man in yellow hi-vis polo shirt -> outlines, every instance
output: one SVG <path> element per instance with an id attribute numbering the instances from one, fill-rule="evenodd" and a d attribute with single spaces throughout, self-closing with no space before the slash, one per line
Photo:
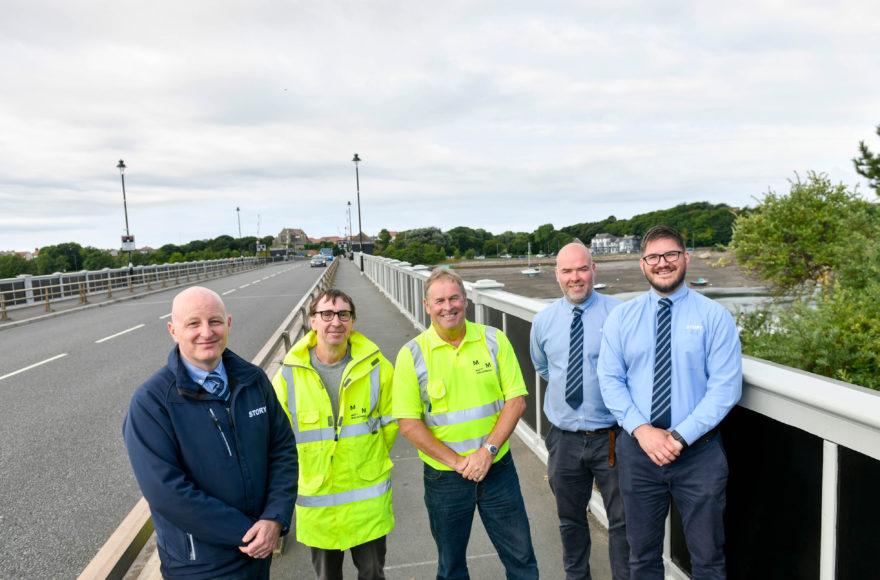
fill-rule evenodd
<path id="1" fill-rule="evenodd" d="M 401 349 L 396 360 L 392 393 L 392 417 L 398 420 L 401 434 L 416 446 L 424 463 L 425 500 L 432 532 L 438 551 L 438 579 L 467 577 L 466 553 L 475 507 L 479 510 L 485 528 L 507 572 L 507 579 L 537 579 L 538 573 L 528 521 L 516 471 L 507 441 L 524 410 L 527 391 L 512 347 L 505 335 L 496 329 L 465 321 L 467 299 L 462 279 L 451 269 L 436 269 L 426 281 L 424 304 L 432 322 L 431 326 Z"/>

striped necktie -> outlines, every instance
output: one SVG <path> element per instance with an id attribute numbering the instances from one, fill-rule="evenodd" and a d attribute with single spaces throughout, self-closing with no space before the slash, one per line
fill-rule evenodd
<path id="1" fill-rule="evenodd" d="M 568 362 L 565 401 L 574 409 L 578 409 L 583 401 L 583 323 L 581 317 L 582 311 L 581 307 L 574 307 L 570 330 L 570 346 Z"/>
<path id="2" fill-rule="evenodd" d="M 210 372 L 203 383 L 204 388 L 210 392 L 211 392 L 224 401 L 228 401 L 229 397 L 229 391 L 228 387 L 219 374 L 215 372 Z"/>
<path id="3" fill-rule="evenodd" d="M 651 423 L 654 427 L 668 429 L 671 424 L 671 311 L 672 301 L 668 298 L 661 298 L 658 303 L 656 345 L 654 376 L 654 385 L 652 401 L 652 410 Z"/>

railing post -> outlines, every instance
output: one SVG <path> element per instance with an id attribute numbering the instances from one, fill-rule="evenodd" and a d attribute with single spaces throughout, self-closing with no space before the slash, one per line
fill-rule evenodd
<path id="1" fill-rule="evenodd" d="M 166 288 L 166 275 L 168 273 L 164 270 L 163 269 L 162 276 L 162 287 L 165 288 Z"/>
<path id="2" fill-rule="evenodd" d="M 107 296 L 108 298 L 112 298 L 112 287 L 111 276 L 108 272 L 107 285 Z"/>
<path id="3" fill-rule="evenodd" d="M 87 299 L 86 285 L 82 282 L 80 282 L 79 286 L 80 304 L 84 304 L 88 302 Z"/>
<path id="4" fill-rule="evenodd" d="M 50 303 L 50 293 L 49 288 L 51 287 L 47 285 L 44 289 L 45 307 L 45 311 L 47 312 L 51 312 Z"/>
<path id="5" fill-rule="evenodd" d="M 8 320 L 6 309 L 6 292 L 0 292 L 0 320 L 4 321 Z"/>
<path id="6" fill-rule="evenodd" d="M 133 295 L 133 276 L 130 268 L 129 270 L 128 279 L 128 283 L 129 293 Z"/>

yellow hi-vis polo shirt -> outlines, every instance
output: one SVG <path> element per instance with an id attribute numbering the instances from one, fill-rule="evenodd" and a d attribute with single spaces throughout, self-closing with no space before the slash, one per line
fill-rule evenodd
<path id="1" fill-rule="evenodd" d="M 466 334 L 458 349 L 443 341 L 432 326 L 401 348 L 396 359 L 392 392 L 392 415 L 394 419 L 418 419 L 423 421 L 436 438 L 461 456 L 465 456 L 482 447 L 497 422 L 505 400 L 528 394 L 513 348 L 506 336 L 500 330 L 466 321 Z M 420 457 L 429 465 L 439 470 L 452 469 L 419 451 Z M 507 453 L 509 443 L 505 442 L 496 456 L 495 462 Z"/>

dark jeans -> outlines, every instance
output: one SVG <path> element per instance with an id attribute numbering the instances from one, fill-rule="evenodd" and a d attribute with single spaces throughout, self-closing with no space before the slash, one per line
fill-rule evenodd
<path id="1" fill-rule="evenodd" d="M 549 455 L 547 468 L 549 483 L 556 500 L 563 551 L 563 562 L 566 580 L 591 580 L 589 561 L 591 548 L 587 509 L 592 494 L 594 478 L 601 493 L 609 523 L 609 557 L 613 580 L 627 580 L 629 576 L 629 545 L 627 540 L 623 504 L 619 488 L 617 468 L 609 465 L 609 434 L 588 434 L 561 430 L 553 426 L 547 436 L 545 442 Z M 618 437 L 621 431 L 618 426 L 615 430 Z"/>
<path id="2" fill-rule="evenodd" d="M 691 557 L 693 580 L 724 579 L 726 575 L 724 551 L 724 515 L 728 466 L 720 435 L 684 450 L 676 460 L 664 467 L 654 464 L 632 436 L 623 433 L 618 442 L 619 479 L 626 512 L 627 534 L 631 548 L 630 567 L 632 580 L 662 579 L 664 575 L 662 556 L 663 542 L 670 494 L 674 499 L 682 517 L 686 543 Z"/>
<path id="3" fill-rule="evenodd" d="M 437 579 L 469 579 L 466 552 L 472 526 L 475 508 L 479 510 L 482 522 L 505 568 L 507 579 L 538 579 L 538 571 L 530 534 L 529 524 L 512 456 L 509 452 L 492 466 L 484 480 L 478 483 L 465 479 L 457 472 L 437 470 L 425 464 L 424 469 L 425 504 L 428 512 L 431 530 L 438 550 L 438 566 Z"/>
<path id="4" fill-rule="evenodd" d="M 350 548 L 353 562 L 358 571 L 358 580 L 385 580 L 384 569 L 386 550 L 386 535 L 374 540 Z M 344 551 L 310 547 L 311 557 L 317 580 L 343 580 L 343 567 Z"/>

